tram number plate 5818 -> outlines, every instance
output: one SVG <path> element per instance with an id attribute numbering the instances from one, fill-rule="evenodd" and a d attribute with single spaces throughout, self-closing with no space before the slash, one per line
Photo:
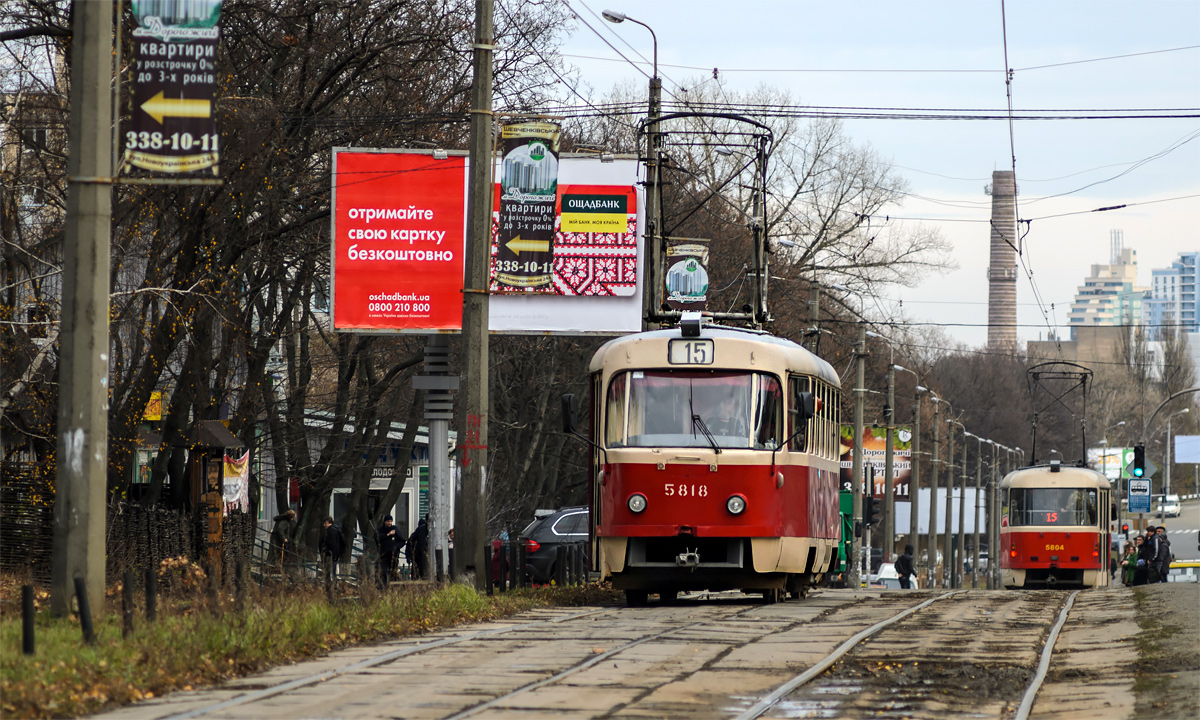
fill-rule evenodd
<path id="1" fill-rule="evenodd" d="M 669 497 L 675 496 L 680 497 L 706 497 L 708 494 L 708 489 L 706 485 L 687 484 L 678 484 L 668 483 L 664 485 L 664 494 Z"/>
<path id="2" fill-rule="evenodd" d="M 671 339 L 668 344 L 668 363 L 675 365 L 709 365 L 714 363 L 714 343 L 712 339 Z"/>

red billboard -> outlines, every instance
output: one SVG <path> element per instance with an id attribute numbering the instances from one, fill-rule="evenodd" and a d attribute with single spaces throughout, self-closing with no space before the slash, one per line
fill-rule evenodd
<path id="1" fill-rule="evenodd" d="M 437 159 L 424 154 L 335 150 L 333 157 L 333 239 L 332 263 L 334 327 L 340 330 L 408 331 L 461 330 L 465 237 L 465 203 L 466 162 L 464 157 Z"/>

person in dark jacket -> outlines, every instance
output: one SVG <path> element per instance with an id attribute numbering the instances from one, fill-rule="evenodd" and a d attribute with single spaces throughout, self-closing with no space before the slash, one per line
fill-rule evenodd
<path id="1" fill-rule="evenodd" d="M 1159 543 L 1159 549 L 1156 558 L 1157 563 L 1156 567 L 1159 577 L 1159 582 L 1168 582 L 1168 577 L 1172 558 L 1169 540 L 1165 526 L 1160 526 L 1156 528 L 1156 538 Z"/>
<path id="2" fill-rule="evenodd" d="M 278 566 L 281 572 L 285 557 L 291 546 L 296 526 L 295 519 L 296 515 L 294 511 L 290 509 L 274 517 L 274 525 L 270 538 L 270 559 L 272 564 Z"/>
<path id="3" fill-rule="evenodd" d="M 1159 545 L 1154 526 L 1148 526 L 1139 550 L 1138 569 L 1135 584 L 1140 585 L 1157 582 L 1158 578 L 1155 563 L 1159 550 Z"/>
<path id="4" fill-rule="evenodd" d="M 383 524 L 377 529 L 375 539 L 380 557 L 379 561 L 380 587 L 386 587 L 394 572 L 400 549 L 405 544 L 405 540 L 400 537 L 398 528 L 394 525 L 393 516 L 389 515 L 384 518 Z"/>
<path id="5" fill-rule="evenodd" d="M 337 565 L 346 548 L 344 537 L 339 526 L 335 524 L 332 517 L 326 516 L 323 521 L 323 529 L 319 544 L 319 550 L 325 570 L 325 579 L 327 583 L 335 579 L 337 575 Z"/>
<path id="6" fill-rule="evenodd" d="M 895 563 L 895 569 L 899 577 L 899 581 L 901 589 L 911 589 L 911 576 L 915 574 L 913 563 L 913 555 L 914 549 L 911 544 L 907 544 L 904 549 L 904 553 L 899 556 Z"/>
<path id="7" fill-rule="evenodd" d="M 406 557 L 414 570 L 414 579 L 426 579 L 428 574 L 429 529 L 426 516 L 419 521 L 418 526 L 410 536 L 407 544 Z"/>

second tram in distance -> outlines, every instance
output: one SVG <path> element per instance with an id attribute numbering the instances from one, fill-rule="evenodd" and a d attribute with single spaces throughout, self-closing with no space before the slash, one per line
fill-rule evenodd
<path id="1" fill-rule="evenodd" d="M 1087 468 L 1064 466 L 1052 461 L 1049 465 L 1021 469 L 1007 475 L 1000 485 L 1002 508 L 1000 535 L 1001 584 L 1006 588 L 1061 587 L 1086 588 L 1107 587 L 1110 581 L 1110 559 L 1108 539 L 1111 510 L 1109 481 L 1103 474 Z"/>
<path id="2" fill-rule="evenodd" d="M 839 536 L 839 377 L 829 364 L 795 343 L 759 331 L 702 325 L 694 319 L 672 329 L 645 332 L 614 339 L 599 349 L 591 362 L 591 438 L 594 443 L 592 509 L 595 568 L 635 605 L 645 601 L 651 592 L 668 599 L 680 591 L 738 589 L 762 593 L 770 601 L 790 592 L 797 597 L 831 568 Z"/>

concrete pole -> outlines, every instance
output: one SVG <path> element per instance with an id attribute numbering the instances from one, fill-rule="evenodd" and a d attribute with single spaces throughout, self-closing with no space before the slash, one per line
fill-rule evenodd
<path id="1" fill-rule="evenodd" d="M 492 168 L 493 119 L 492 109 L 493 0 L 476 0 L 476 23 L 470 135 L 470 174 L 468 182 L 468 235 L 463 303 L 462 351 L 464 411 L 459 413 L 458 442 L 460 470 L 455 490 L 457 499 L 455 510 L 456 551 L 453 577 L 482 588 L 485 536 L 489 397 L 488 283 L 493 195 Z"/>
<path id="2" fill-rule="evenodd" d="M 450 372 L 449 355 L 450 350 L 448 336 L 432 335 L 426 339 L 424 371 L 436 377 L 425 379 L 425 417 L 429 434 L 429 517 L 428 524 L 430 556 L 429 561 L 430 579 L 436 579 L 438 566 L 450 572 L 448 533 L 453 525 L 451 495 L 453 487 L 449 455 L 449 425 L 452 414 L 453 403 L 448 381 L 458 378 L 438 377 Z"/>
<path id="3" fill-rule="evenodd" d="M 953 500 L 955 465 L 955 452 L 953 422 L 952 418 L 947 418 L 947 439 L 948 447 L 945 508 L 945 523 L 942 542 L 943 546 L 944 562 L 939 577 L 939 582 L 942 587 L 953 587 L 954 579 L 957 574 L 954 567 L 956 560 L 956 549 L 952 544 L 953 524 Z"/>
<path id="4" fill-rule="evenodd" d="M 968 452 L 967 439 L 964 434 L 962 446 L 962 466 L 959 477 L 959 489 L 958 520 L 956 542 L 956 562 L 954 568 L 955 588 L 963 588 L 965 581 L 964 561 L 966 557 L 965 540 L 965 520 L 966 514 L 965 498 Z"/>
<path id="5" fill-rule="evenodd" d="M 113 34 L 113 3 L 107 0 L 73 4 L 67 206 L 64 230 L 64 260 L 59 372 L 58 436 L 51 587 L 51 611 L 60 617 L 70 612 L 75 578 L 83 578 L 94 616 L 104 614 L 108 412 L 110 230 L 111 214 Z"/>
<path id="6" fill-rule="evenodd" d="M 820 332 L 819 323 L 819 309 L 821 290 L 820 285 L 814 280 L 810 288 L 810 298 L 808 302 L 810 319 L 810 335 L 806 343 L 807 349 L 814 354 L 818 352 Z"/>
<path id="7" fill-rule="evenodd" d="M 998 537 L 999 517 L 998 490 L 998 445 L 992 442 L 992 457 L 989 470 L 990 474 L 987 499 L 988 503 L 987 520 L 989 547 L 989 561 L 987 579 L 987 589 L 997 589 L 998 570 L 1002 557 L 1003 549 L 999 547 Z"/>
<path id="8" fill-rule="evenodd" d="M 921 432 L 920 396 L 919 391 L 914 398 L 913 411 L 913 442 L 911 456 L 911 478 L 909 491 L 910 505 L 909 543 L 914 546 L 914 564 L 919 556 L 920 551 L 919 530 L 919 518 L 920 458 L 921 446 L 920 442 Z"/>
<path id="9" fill-rule="evenodd" d="M 856 532 L 851 539 L 848 585 L 855 589 L 860 588 L 862 579 L 860 572 L 861 562 L 860 553 L 862 545 L 856 531 L 862 527 L 863 469 L 863 427 L 865 367 L 866 355 L 866 325 L 860 322 L 856 355 L 856 379 L 854 405 L 854 435 L 852 460 L 853 496 L 853 526 Z"/>
<path id="10" fill-rule="evenodd" d="M 934 587 L 938 564 L 937 557 L 938 535 L 937 530 L 938 494 L 938 472 L 940 437 L 941 413 L 940 409 L 941 403 L 940 399 L 934 398 L 934 409 L 933 440 L 930 489 L 931 493 L 926 555 L 927 563 L 927 587 Z"/>
<path id="11" fill-rule="evenodd" d="M 973 526 L 972 587 L 979 588 L 980 548 L 981 533 L 980 532 L 982 499 L 981 494 L 983 486 L 982 475 L 983 469 L 982 438 L 977 438 L 977 462 L 975 478 L 975 516 Z"/>
<path id="12" fill-rule="evenodd" d="M 895 395 L 895 374 L 894 365 L 889 363 L 887 375 L 887 406 L 885 414 L 887 425 L 886 433 L 885 468 L 882 534 L 882 554 L 883 562 L 893 562 L 895 532 L 894 517 L 894 447 L 895 425 L 894 419 Z"/>
<path id="13" fill-rule="evenodd" d="M 654 40 L 654 77 L 650 79 L 647 136 L 646 218 L 648 226 L 644 235 L 646 245 L 643 293 L 643 330 L 653 329 L 656 325 L 651 319 L 660 312 L 662 233 L 661 178 L 659 125 L 657 120 L 661 112 L 661 92 L 662 82 L 657 73 L 657 41 L 651 29 Z"/>

